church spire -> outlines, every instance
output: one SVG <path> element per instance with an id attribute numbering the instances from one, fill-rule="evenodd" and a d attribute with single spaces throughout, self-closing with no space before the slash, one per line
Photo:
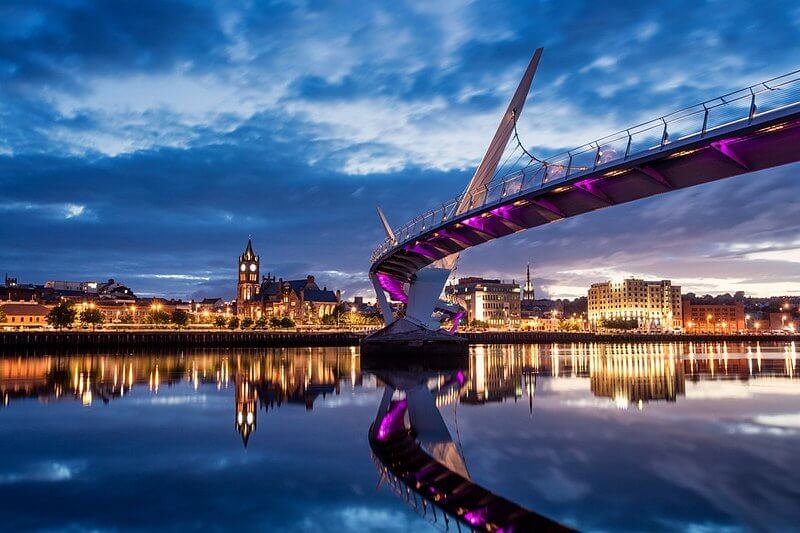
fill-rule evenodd
<path id="1" fill-rule="evenodd" d="M 533 284 L 531 280 L 530 273 L 530 265 L 529 262 L 527 266 L 526 277 L 526 281 L 523 290 L 522 301 L 531 301 L 535 300 L 535 293 Z"/>
<path id="2" fill-rule="evenodd" d="M 248 238 L 248 242 L 244 253 L 244 257 L 248 258 L 252 258 L 256 255 L 255 254 L 253 250 L 251 238 Z"/>

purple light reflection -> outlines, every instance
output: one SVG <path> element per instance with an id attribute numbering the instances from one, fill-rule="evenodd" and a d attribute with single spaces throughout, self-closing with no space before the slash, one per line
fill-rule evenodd
<path id="1" fill-rule="evenodd" d="M 454 316 L 453 320 L 453 324 L 450 329 L 450 333 L 455 333 L 457 330 L 460 324 L 460 322 L 463 318 L 465 316 L 465 312 L 461 311 L 458 311 Z"/>
<path id="2" fill-rule="evenodd" d="M 403 399 L 395 402 L 393 404 L 381 420 L 376 437 L 378 440 L 383 441 L 387 439 L 391 433 L 403 426 L 404 415 L 408 405 L 407 400 Z"/>
<path id="3" fill-rule="evenodd" d="M 486 517 L 486 509 L 484 508 L 466 512 L 464 515 L 465 520 L 472 525 L 481 525 L 485 523 Z"/>

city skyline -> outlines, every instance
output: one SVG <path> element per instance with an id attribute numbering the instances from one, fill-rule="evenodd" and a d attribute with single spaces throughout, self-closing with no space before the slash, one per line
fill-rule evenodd
<path id="1" fill-rule="evenodd" d="M 120 279 L 148 294 L 183 297 L 233 296 L 236 256 L 250 234 L 262 252 L 262 270 L 280 271 L 290 278 L 314 272 L 346 297 L 372 294 L 366 274 L 370 250 L 383 238 L 373 206 L 380 203 L 394 225 L 459 192 L 474 168 L 532 48 L 546 44 L 548 59 L 540 68 L 520 128 L 520 137 L 540 155 L 555 153 L 660 114 L 798 68 L 800 11 L 788 1 L 753 7 L 742 1 L 718 10 L 713 2 L 681 11 L 673 5 L 603 7 L 575 4 L 570 7 L 451 6 L 447 17 L 421 5 L 372 6 L 355 15 L 338 7 L 262 9 L 216 5 L 190 6 L 158 2 L 159 10 L 102 4 L 73 11 L 38 3 L 8 8 L 5 19 L 20 22 L 3 30 L 3 122 L 0 126 L 0 162 L 6 194 L 0 209 L 12 223 L 0 224 L 0 265 L 25 283 L 51 279 Z M 686 292 L 721 293 L 742 290 L 757 297 L 800 293 L 796 185 L 797 164 L 591 213 L 517 235 L 463 256 L 457 275 L 523 280 L 525 263 L 532 262 L 534 284 L 540 297 L 578 297 L 593 283 L 618 278 L 671 279 Z M 88 21 L 101 33 L 87 42 Z"/>

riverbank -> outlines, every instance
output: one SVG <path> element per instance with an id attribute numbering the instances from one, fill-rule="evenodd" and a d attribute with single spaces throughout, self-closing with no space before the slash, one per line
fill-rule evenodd
<path id="1" fill-rule="evenodd" d="M 35 350 L 111 349 L 116 350 L 151 348 L 181 349 L 188 348 L 229 348 L 356 346 L 366 336 L 366 332 L 335 331 L 309 332 L 305 331 L 168 331 L 41 331 L 0 332 L 0 351 Z M 660 334 L 607 334 L 564 332 L 465 332 L 460 334 L 471 344 L 520 344 L 588 342 L 601 343 L 639 342 L 644 343 L 693 342 L 780 342 L 800 341 L 800 335 L 682 335 Z"/>

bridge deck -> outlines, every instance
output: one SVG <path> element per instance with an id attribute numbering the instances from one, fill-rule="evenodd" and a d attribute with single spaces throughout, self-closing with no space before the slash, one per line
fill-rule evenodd
<path id="1" fill-rule="evenodd" d="M 661 126 L 657 129 L 649 123 L 592 144 L 540 165 L 526 167 L 493 184 L 467 204 L 466 212 L 458 213 L 459 197 L 395 230 L 397 242 L 386 241 L 374 252 L 371 271 L 393 300 L 402 301 L 406 298 L 402 283 L 411 282 L 416 272 L 437 260 L 488 241 L 520 231 L 591 211 L 659 194 L 790 163 L 800 160 L 800 73 L 782 83 L 780 99 L 774 97 L 775 85 L 762 84 L 764 88 L 733 99 L 729 95 L 720 98 L 722 104 L 703 103 L 699 114 L 691 108 L 657 120 Z M 676 132 L 687 132 L 677 126 L 690 119 L 703 125 L 675 140 Z M 652 141 L 655 132 L 656 142 L 636 152 L 634 147 L 645 135 Z M 713 113 L 724 114 L 724 121 Z"/>

